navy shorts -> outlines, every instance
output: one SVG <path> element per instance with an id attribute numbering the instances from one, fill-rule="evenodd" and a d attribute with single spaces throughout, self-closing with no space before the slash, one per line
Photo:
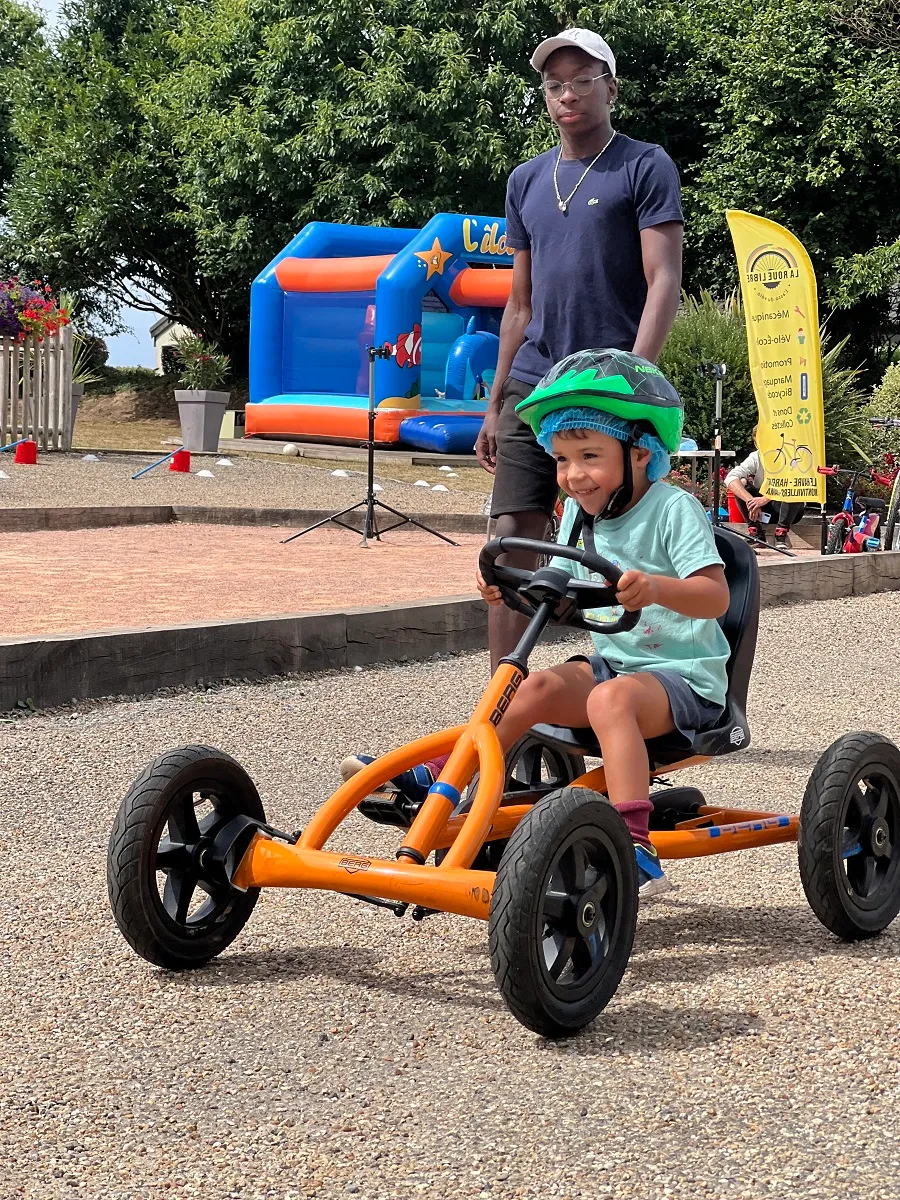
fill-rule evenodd
<path id="1" fill-rule="evenodd" d="M 697 694 L 683 677 L 672 671 L 661 669 L 646 672 L 659 680 L 667 693 L 676 730 L 685 740 L 688 746 L 692 743 L 697 732 L 714 727 L 724 712 L 723 707 Z M 590 663 L 596 685 L 616 677 L 617 673 L 600 654 L 574 656 L 568 661 L 581 661 Z"/>

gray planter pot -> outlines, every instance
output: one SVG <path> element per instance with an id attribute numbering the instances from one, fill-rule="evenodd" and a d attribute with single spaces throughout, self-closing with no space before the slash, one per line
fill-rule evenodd
<path id="1" fill-rule="evenodd" d="M 197 452 L 217 452 L 222 420 L 230 397 L 230 392 L 208 390 L 176 390 L 175 395 L 178 405 L 184 449 Z"/>

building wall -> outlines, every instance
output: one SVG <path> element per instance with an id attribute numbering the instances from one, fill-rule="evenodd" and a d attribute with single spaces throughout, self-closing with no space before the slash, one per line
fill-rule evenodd
<path id="1" fill-rule="evenodd" d="M 162 351 L 165 346 L 173 345 L 180 337 L 192 332 L 179 324 L 173 324 L 161 334 L 154 338 L 154 344 L 157 374 L 163 375 L 162 358 Z"/>

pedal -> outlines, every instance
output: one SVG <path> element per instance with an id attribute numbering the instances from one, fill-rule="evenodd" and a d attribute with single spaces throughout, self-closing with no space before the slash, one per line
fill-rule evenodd
<path id="1" fill-rule="evenodd" d="M 421 807 L 421 803 L 412 801 L 397 792 L 390 793 L 373 793 L 358 804 L 358 811 L 364 816 L 377 824 L 395 827 L 408 830 Z"/>

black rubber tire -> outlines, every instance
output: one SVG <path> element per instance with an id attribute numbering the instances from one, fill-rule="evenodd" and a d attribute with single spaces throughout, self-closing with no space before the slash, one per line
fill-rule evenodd
<path id="1" fill-rule="evenodd" d="M 825 555 L 832 555 L 841 553 L 846 539 L 848 526 L 846 522 L 833 522 L 829 527 L 825 551 Z"/>
<path id="2" fill-rule="evenodd" d="M 498 868 L 489 919 L 489 947 L 496 982 L 510 1011 L 527 1028 L 547 1038 L 569 1037 L 589 1024 L 611 1000 L 627 967 L 634 939 L 638 907 L 638 883 L 633 842 L 621 817 L 603 796 L 587 788 L 567 787 L 537 803 L 514 831 Z M 553 892 L 555 900 L 567 910 L 558 934 L 577 922 L 579 907 L 605 877 L 605 890 L 594 903 L 604 918 L 589 937 L 579 939 L 592 955 L 589 942 L 597 932 L 603 934 L 599 954 L 577 978 L 573 948 L 555 982 L 551 977 L 546 958 L 552 924 L 546 920 L 545 906 L 551 881 L 562 878 L 559 862 L 575 845 L 593 860 L 596 877 L 573 903 L 569 893 Z M 559 949 L 556 962 L 565 953 Z"/>
<path id="3" fill-rule="evenodd" d="M 566 786 L 585 772 L 584 758 L 548 747 L 529 732 L 518 741 L 506 755 L 506 778 L 504 784 L 505 793 L 514 790 L 519 783 L 525 788 L 537 781 L 544 782 L 542 777 L 546 769 L 549 775 L 546 786 L 552 786 L 554 790 Z M 485 843 L 471 865 L 471 869 L 496 872 L 508 842 L 503 839 Z M 447 853 L 447 849 L 440 849 L 435 852 L 435 865 L 440 865 Z M 540 752 L 540 757 L 528 759 L 527 752 L 533 747 Z M 473 779 L 473 788 L 477 779 Z"/>
<path id="4" fill-rule="evenodd" d="M 582 755 L 568 753 L 548 746 L 529 731 L 506 754 L 507 772 L 505 790 L 512 791 L 520 784 L 524 789 L 536 781 L 547 785 L 554 784 L 554 791 L 569 785 L 572 781 L 585 773 L 585 763 Z M 526 753 L 533 748 L 540 756 L 536 763 L 529 764 Z M 545 781 L 543 777 L 545 769 L 550 777 Z M 537 774 L 541 779 L 535 778 L 535 766 L 539 767 Z"/>
<path id="5" fill-rule="evenodd" d="M 821 756 L 808 782 L 801 809 L 798 849 L 800 876 L 810 906 L 823 925 L 843 940 L 852 941 L 875 936 L 886 928 L 900 912 L 900 748 L 880 734 L 861 732 L 843 735 Z M 861 850 L 845 857 L 850 844 L 873 848 L 875 836 L 882 836 L 887 829 L 889 855 Z M 885 811 L 880 834 L 875 823 L 878 806 L 874 798 L 883 796 Z M 858 786 L 861 780 L 879 780 L 881 785 L 871 795 Z M 870 883 L 864 879 L 868 859 L 875 863 Z"/>
<path id="6" fill-rule="evenodd" d="M 207 792 L 213 812 L 198 828 L 211 830 L 235 816 L 244 814 L 264 823 L 265 814 L 257 789 L 244 769 L 229 755 L 208 746 L 195 745 L 167 751 L 154 759 L 132 785 L 121 804 L 109 840 L 107 867 L 108 894 L 114 917 L 126 941 L 144 960 L 172 970 L 200 968 L 223 950 L 240 934 L 256 903 L 260 889 L 242 891 L 219 884 L 203 908 L 212 907 L 208 918 L 192 925 L 190 916 L 180 923 L 165 910 L 157 881 L 157 852 L 170 815 L 179 803 L 187 805 L 186 795 Z M 206 882 L 201 867 L 190 866 Z"/>
<path id="7" fill-rule="evenodd" d="M 900 476 L 899 474 L 894 483 L 884 524 L 882 545 L 884 550 L 900 550 Z"/>

